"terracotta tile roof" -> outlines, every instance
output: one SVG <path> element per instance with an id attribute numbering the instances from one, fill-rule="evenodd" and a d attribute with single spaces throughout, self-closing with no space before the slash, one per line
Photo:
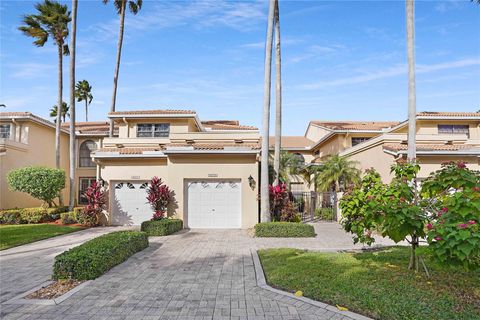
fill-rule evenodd
<path id="1" fill-rule="evenodd" d="M 28 112 L 0 112 L 0 117 L 22 117 L 34 115 L 32 113 Z"/>
<path id="2" fill-rule="evenodd" d="M 0 153 L 6 152 L 6 149 L 5 148 L 1 148 L 0 151 Z"/>
<path id="3" fill-rule="evenodd" d="M 426 117 L 480 117 L 480 112 L 437 112 L 423 111 L 425 112 L 421 112 L 417 113 L 417 116 Z"/>
<path id="4" fill-rule="evenodd" d="M 213 124 L 204 124 L 204 127 L 209 128 L 212 130 L 258 130 L 258 128 L 253 126 L 241 125 L 236 125 L 219 123 L 215 123 Z"/>
<path id="5" fill-rule="evenodd" d="M 196 114 L 196 112 L 192 110 L 181 110 L 169 109 L 165 109 L 163 110 L 141 110 L 123 111 L 109 112 L 108 114 L 109 116 L 114 115 L 150 115 L 152 114 L 157 115 L 161 115 L 163 114 L 167 115 L 172 114 L 192 114 L 192 115 Z"/>
<path id="6" fill-rule="evenodd" d="M 347 130 L 345 131 L 354 130 L 363 130 L 368 131 L 372 130 L 381 131 L 381 129 L 392 127 L 400 123 L 399 122 L 385 121 L 372 122 L 364 121 L 312 121 L 309 123 L 316 125 L 326 127 L 333 130 Z"/>
<path id="7" fill-rule="evenodd" d="M 172 144 L 166 144 L 167 151 L 170 148 L 177 148 L 192 147 L 196 150 L 224 150 L 225 148 L 229 149 L 232 148 L 236 148 L 240 149 L 249 148 L 253 150 L 258 150 L 262 147 L 258 144 L 254 144 L 242 143 L 237 144 L 233 143 L 199 143 L 187 144 L 176 143 Z"/>
<path id="8" fill-rule="evenodd" d="M 148 152 L 159 151 L 165 150 L 161 147 L 128 147 L 126 148 L 104 148 L 96 150 L 95 153 L 109 153 L 107 152 L 115 153 L 117 152 L 122 155 L 130 155 L 143 154 L 144 151 Z"/>
<path id="9" fill-rule="evenodd" d="M 80 133 L 93 134 L 108 134 L 109 128 L 109 122 L 103 121 L 96 121 L 92 122 L 77 122 L 76 125 L 76 131 Z M 70 124 L 71 123 L 67 122 L 66 123 L 62 123 L 62 128 L 67 129 L 68 131 Z M 116 125 L 114 128 L 114 133 L 118 134 L 118 128 Z"/>
<path id="10" fill-rule="evenodd" d="M 305 149 L 314 145 L 315 143 L 311 140 L 308 139 L 303 136 L 282 136 L 281 141 L 281 147 L 284 148 L 292 148 Z M 275 137 L 269 137 L 269 145 L 271 148 L 274 147 L 275 141 Z"/>
<path id="11" fill-rule="evenodd" d="M 200 122 L 204 125 L 224 124 L 227 125 L 240 125 L 239 121 L 237 120 L 205 120 L 207 121 L 202 121 Z"/>
<path id="12" fill-rule="evenodd" d="M 416 147 L 417 151 L 456 151 L 460 150 L 479 149 L 480 145 L 456 144 L 417 144 Z M 407 144 L 393 143 L 387 143 L 383 145 L 384 149 L 392 151 L 404 151 L 408 148 Z"/>

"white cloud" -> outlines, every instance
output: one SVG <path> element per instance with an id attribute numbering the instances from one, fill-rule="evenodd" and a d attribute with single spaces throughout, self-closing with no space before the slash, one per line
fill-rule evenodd
<path id="1" fill-rule="evenodd" d="M 345 49 L 345 46 L 337 44 L 333 44 L 331 45 L 312 45 L 308 47 L 304 53 L 296 55 L 290 58 L 289 61 L 295 63 L 302 62 L 302 61 L 322 56 L 331 55 Z"/>
<path id="2" fill-rule="evenodd" d="M 56 64 L 33 63 L 18 63 L 16 64 L 10 64 L 7 66 L 13 69 L 11 76 L 17 78 L 30 78 L 47 77 L 51 76 L 52 73 L 56 67 Z"/>

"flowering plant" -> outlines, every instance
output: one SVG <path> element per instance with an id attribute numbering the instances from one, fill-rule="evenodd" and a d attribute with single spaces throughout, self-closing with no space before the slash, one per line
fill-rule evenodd
<path id="1" fill-rule="evenodd" d="M 294 222 L 299 220 L 297 213 L 290 199 L 289 192 L 285 184 L 279 184 L 275 186 L 269 184 L 269 191 L 270 209 L 272 217 L 274 221 L 283 221 Z"/>
<path id="2" fill-rule="evenodd" d="M 100 225 L 101 221 L 102 212 L 106 207 L 106 198 L 104 190 L 98 182 L 94 181 L 87 189 L 83 194 L 87 201 L 87 206 L 83 208 L 82 216 L 79 220 L 80 223 L 90 226 L 96 226 Z"/>
<path id="3" fill-rule="evenodd" d="M 160 220 L 166 218 L 166 212 L 169 205 L 172 199 L 172 195 L 169 187 L 164 184 L 161 179 L 155 176 L 151 179 L 147 193 L 147 199 L 151 207 L 155 211 L 151 220 Z"/>

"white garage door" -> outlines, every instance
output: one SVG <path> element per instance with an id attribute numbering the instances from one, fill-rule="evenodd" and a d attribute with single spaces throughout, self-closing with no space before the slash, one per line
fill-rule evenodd
<path id="1" fill-rule="evenodd" d="M 148 182 L 115 182 L 114 185 L 113 193 L 112 224 L 115 225 L 140 225 L 143 221 L 150 220 L 153 214 L 153 211 L 147 201 L 147 194 Z"/>
<path id="2" fill-rule="evenodd" d="M 237 180 L 232 181 L 196 181 L 188 182 L 187 188 L 188 198 L 188 216 L 187 223 L 190 228 L 241 228 L 241 183 Z"/>

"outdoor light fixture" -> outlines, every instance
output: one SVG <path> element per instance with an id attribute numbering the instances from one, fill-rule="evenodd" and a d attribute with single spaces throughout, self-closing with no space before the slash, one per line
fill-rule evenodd
<path id="1" fill-rule="evenodd" d="M 255 189 L 256 183 L 256 182 L 252 176 L 250 175 L 248 178 L 250 188 L 253 190 Z"/>

